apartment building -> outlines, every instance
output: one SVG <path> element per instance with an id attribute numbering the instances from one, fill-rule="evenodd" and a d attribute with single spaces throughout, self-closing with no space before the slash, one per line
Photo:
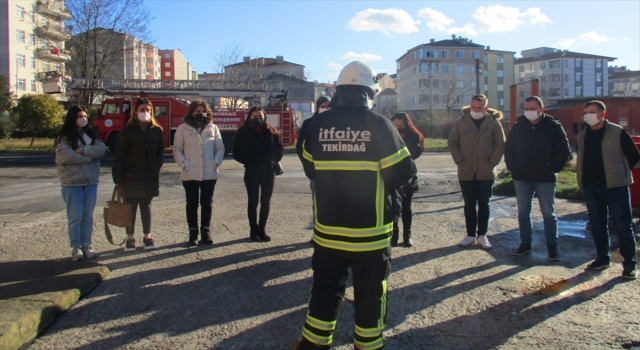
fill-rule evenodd
<path id="1" fill-rule="evenodd" d="M 618 97 L 640 97 L 640 71 L 632 71 L 628 70 L 623 66 L 624 69 L 616 70 L 612 71 L 612 67 L 609 67 L 609 75 L 608 79 L 609 85 L 609 96 Z"/>
<path id="2" fill-rule="evenodd" d="M 410 49 L 397 60 L 397 77 L 398 111 L 412 111 L 416 114 L 427 112 L 436 115 L 453 115 L 469 102 L 472 96 L 478 92 L 488 95 L 492 107 L 508 113 L 509 87 L 513 82 L 513 59 L 515 52 L 508 51 L 492 50 L 465 38 L 452 36 L 452 39 L 436 41 L 432 38 L 428 44 L 422 44 Z M 480 69 L 476 76 L 477 65 Z M 478 80 L 482 86 L 477 87 Z"/>
<path id="3" fill-rule="evenodd" d="M 617 58 L 575 52 L 547 47 L 542 47 L 521 51 L 522 57 L 515 60 L 514 65 L 515 69 L 516 83 L 524 83 L 535 79 L 539 79 L 539 95 L 548 105 L 562 99 L 572 98 L 601 97 L 609 95 L 608 70 L 608 62 L 611 62 Z M 517 104 L 521 105 L 525 97 L 522 91 L 517 98 Z"/>
<path id="4" fill-rule="evenodd" d="M 246 79 L 251 80 L 264 78 L 272 74 L 280 74 L 303 80 L 305 80 L 304 71 L 305 66 L 290 62 L 284 60 L 283 56 L 277 56 L 274 58 L 268 58 L 262 57 L 252 59 L 246 55 L 241 62 L 225 66 L 225 79 L 229 79 L 233 80 L 240 79 Z"/>
<path id="5" fill-rule="evenodd" d="M 161 63 L 161 80 L 194 80 L 193 69 L 191 65 L 179 49 L 175 50 L 160 50 L 159 52 Z"/>
<path id="6" fill-rule="evenodd" d="M 18 96 L 29 93 L 57 93 L 64 92 L 64 88 L 60 81 L 65 75 L 65 65 L 71 58 L 69 51 L 65 49 L 65 41 L 70 38 L 69 30 L 65 25 L 65 21 L 71 17 L 69 11 L 65 8 L 63 0 L 36 1 L 14 0 L 5 0 L 0 7 L 0 40 L 0 74 L 6 76 L 10 85 L 10 90 Z M 63 99 L 64 95 L 57 95 L 59 99 Z"/>

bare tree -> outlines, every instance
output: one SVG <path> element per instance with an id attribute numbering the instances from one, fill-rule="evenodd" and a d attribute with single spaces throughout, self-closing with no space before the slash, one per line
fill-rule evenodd
<path id="1" fill-rule="evenodd" d="M 448 80 L 442 80 L 441 93 L 439 99 L 441 104 L 447 112 L 447 117 L 451 118 L 451 111 L 456 107 L 460 106 L 461 99 L 466 95 L 476 91 L 469 80 L 460 80 L 462 78 L 453 73 Z"/>
<path id="2" fill-rule="evenodd" d="M 146 25 L 152 18 L 149 11 L 143 6 L 143 0 L 66 0 L 65 4 L 71 14 L 69 22 L 73 37 L 66 43 L 72 54 L 72 59 L 67 65 L 67 69 L 71 74 L 73 78 L 92 79 L 120 78 L 114 75 L 113 69 L 116 64 L 124 59 L 125 54 L 135 49 L 134 45 L 126 45 L 127 40 L 135 39 L 149 42 L 150 32 Z M 76 94 L 75 99 L 86 106 L 92 105 L 101 92 L 90 84 L 86 82 Z"/>
<path id="3" fill-rule="evenodd" d="M 260 78 L 255 66 L 251 66 L 251 60 L 248 62 L 243 61 L 245 57 L 251 57 L 240 44 L 236 42 L 232 42 L 221 49 L 214 55 L 212 65 L 216 73 L 223 74 L 224 80 L 238 83 L 255 81 Z M 248 108 L 248 101 L 238 97 L 229 97 L 225 98 L 221 98 L 220 105 L 233 110 Z"/>

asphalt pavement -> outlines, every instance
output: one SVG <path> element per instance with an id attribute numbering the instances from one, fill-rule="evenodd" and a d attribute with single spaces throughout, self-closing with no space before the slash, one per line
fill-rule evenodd
<path id="1" fill-rule="evenodd" d="M 249 242 L 242 166 L 228 158 L 224 161 L 214 195 L 213 234 L 214 246 L 186 249 L 187 232 L 184 211 L 184 194 L 175 165 L 168 159 L 161 176 L 161 194 L 152 204 L 152 232 L 158 244 L 157 250 L 128 253 L 106 241 L 101 217 L 102 205 L 112 190 L 107 159 L 101 177 L 99 201 L 94 216 L 94 246 L 100 257 L 93 261 L 70 262 L 65 216 L 55 172 L 50 163 L 10 165 L 0 156 L 0 333 L 0 349 L 121 349 L 290 349 L 293 341 L 301 336 L 311 284 L 311 200 L 308 182 L 295 155 L 289 153 L 283 161 L 285 173 L 277 178 L 267 231 L 274 239 L 268 243 Z M 488 252 L 476 245 L 465 249 L 455 245 L 464 235 L 462 204 L 453 163 L 447 153 L 426 153 L 417 161 L 421 188 L 414 198 L 414 248 L 393 248 L 392 273 L 389 278 L 388 311 L 385 333 L 386 349 L 616 349 L 640 346 L 640 298 L 636 298 L 639 282 L 621 280 L 620 256 L 614 252 L 614 266 L 597 274 L 584 269 L 595 255 L 590 233 L 585 231 L 586 209 L 582 203 L 557 199 L 556 207 L 560 229 L 560 262 L 548 262 L 540 213 L 534 204 L 534 238 L 532 254 L 516 258 L 509 253 L 519 244 L 515 197 L 493 197 L 489 236 L 494 248 Z M 334 349 L 351 349 L 353 340 L 353 288 L 349 285 L 334 337 Z M 114 229 L 116 237 L 124 237 L 122 230 Z"/>

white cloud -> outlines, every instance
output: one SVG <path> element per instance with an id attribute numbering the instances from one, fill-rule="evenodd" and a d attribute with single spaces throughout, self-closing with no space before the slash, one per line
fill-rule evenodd
<path id="1" fill-rule="evenodd" d="M 552 23 L 551 22 L 551 21 L 548 17 L 548 16 L 543 13 L 542 13 L 540 8 L 533 7 L 526 10 L 523 14 L 524 17 L 528 17 L 529 21 L 529 23 L 534 24 Z"/>
<path id="2" fill-rule="evenodd" d="M 376 55 L 367 53 L 356 53 L 352 51 L 350 51 L 343 55 L 342 58 L 343 60 L 352 61 L 369 61 L 367 62 L 375 61 L 379 61 L 383 60 L 383 57 L 381 56 Z"/>
<path id="3" fill-rule="evenodd" d="M 476 36 L 478 33 L 475 25 L 469 23 L 462 27 L 452 27 L 447 30 L 448 33 L 451 34 L 461 35 Z"/>
<path id="4" fill-rule="evenodd" d="M 425 8 L 418 11 L 418 16 L 426 20 L 426 24 L 429 28 L 440 31 L 446 31 L 447 27 L 453 24 L 454 21 L 441 12 L 430 8 Z"/>
<path id="5" fill-rule="evenodd" d="M 337 63 L 329 62 L 326 66 L 334 70 L 340 70 L 344 67 L 342 65 Z"/>
<path id="6" fill-rule="evenodd" d="M 478 31 L 482 32 L 493 33 L 506 32 L 514 30 L 524 22 L 520 18 L 520 12 L 518 8 L 514 7 L 507 7 L 500 5 L 491 5 L 493 6 L 486 7 L 482 6 L 476 10 L 472 17 L 476 19 L 479 22 L 478 27 Z"/>
<path id="7" fill-rule="evenodd" d="M 405 10 L 390 8 L 388 9 L 368 9 L 363 11 L 357 12 L 353 18 L 348 23 L 347 28 L 357 31 L 370 31 L 379 30 L 385 34 L 394 33 L 413 33 L 419 31 L 417 26 L 421 22 L 418 20 L 414 20 Z"/>
<path id="8" fill-rule="evenodd" d="M 567 48 L 575 45 L 600 43 L 605 42 L 612 41 L 615 39 L 600 34 L 595 31 L 592 31 L 581 34 L 575 38 L 563 38 L 558 42 L 553 45 L 564 48 Z"/>

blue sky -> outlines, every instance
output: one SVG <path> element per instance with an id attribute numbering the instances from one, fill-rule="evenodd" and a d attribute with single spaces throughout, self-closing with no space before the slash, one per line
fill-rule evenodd
<path id="1" fill-rule="evenodd" d="M 333 82 L 344 65 L 356 59 L 367 60 L 379 72 L 395 73 L 396 60 L 412 47 L 434 40 L 450 39 L 453 34 L 471 39 L 476 43 L 496 49 L 516 52 L 516 57 L 520 57 L 520 51 L 543 46 L 617 58 L 611 65 L 624 65 L 633 70 L 640 70 L 640 1 L 351 1 L 190 1 L 146 0 L 145 5 L 155 17 L 148 23 L 154 44 L 161 49 L 180 49 L 198 73 L 215 71 L 213 64 L 214 56 L 226 46 L 236 44 L 243 48 L 244 54 L 253 57 L 274 57 L 280 54 L 287 61 L 304 65 L 310 74 L 310 80 Z"/>

